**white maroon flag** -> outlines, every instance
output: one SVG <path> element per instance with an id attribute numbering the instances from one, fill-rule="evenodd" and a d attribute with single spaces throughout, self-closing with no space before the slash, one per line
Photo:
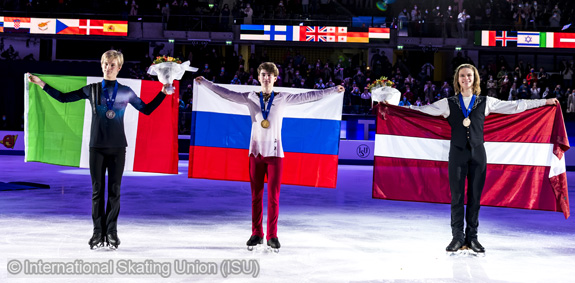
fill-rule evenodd
<path id="1" fill-rule="evenodd" d="M 484 130 L 485 146 L 487 154 L 487 173 L 485 186 L 481 198 L 481 205 L 543 210 L 563 212 L 565 217 L 570 216 L 564 152 L 570 148 L 560 107 L 551 107 L 546 106 L 511 115 L 493 114 L 486 117 Z M 446 119 L 427 115 L 418 111 L 390 105 L 380 105 L 379 111 L 384 115 L 378 115 L 374 154 L 374 175 L 373 198 L 440 203 L 451 203 L 448 177 L 448 158 L 450 143 L 451 129 Z"/>

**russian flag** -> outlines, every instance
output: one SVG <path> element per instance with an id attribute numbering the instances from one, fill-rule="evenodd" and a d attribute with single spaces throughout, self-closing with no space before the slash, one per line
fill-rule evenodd
<path id="1" fill-rule="evenodd" d="M 241 181 L 249 181 L 249 147 L 252 123 L 247 107 L 224 99 L 209 90 L 206 86 L 195 84 L 193 106 L 189 158 L 188 178 L 198 178 Z M 343 93 L 336 93 L 314 102 L 291 106 L 286 109 L 282 130 L 282 142 L 284 150 L 284 161 L 282 183 L 286 184 L 319 187 L 335 188 L 337 179 L 339 139 L 343 99 Z M 220 85 L 238 92 L 259 91 L 261 86 L 233 85 Z M 273 88 L 277 92 L 300 93 L 310 91 L 307 89 L 283 88 Z"/>
<path id="2" fill-rule="evenodd" d="M 554 107 L 541 107 L 512 115 L 492 114 L 485 118 L 484 135 L 487 158 L 487 170 L 485 186 L 481 198 L 481 205 L 529 209 L 563 212 L 566 219 L 570 215 L 564 152 L 570 148 L 560 106 Z M 385 113 L 385 120 L 378 114 L 374 154 L 374 171 L 373 198 L 439 203 L 451 203 L 451 197 L 448 178 L 448 157 L 450 145 L 451 129 L 446 119 L 427 115 L 418 111 L 396 106 L 380 106 L 380 113 Z"/>

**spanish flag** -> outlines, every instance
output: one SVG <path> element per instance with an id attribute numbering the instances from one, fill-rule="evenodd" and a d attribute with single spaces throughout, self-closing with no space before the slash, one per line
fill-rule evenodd
<path id="1" fill-rule="evenodd" d="M 125 21 L 104 21 L 103 24 L 103 33 L 106 35 L 123 36 L 127 36 L 128 26 L 127 22 Z"/>

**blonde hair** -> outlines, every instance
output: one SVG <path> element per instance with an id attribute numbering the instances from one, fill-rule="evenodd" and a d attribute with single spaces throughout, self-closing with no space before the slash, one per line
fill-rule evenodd
<path id="1" fill-rule="evenodd" d="M 478 71 L 475 66 L 474 66 L 470 64 L 461 64 L 456 70 L 454 76 L 453 83 L 455 95 L 461 92 L 461 88 L 458 81 L 459 73 L 461 69 L 468 68 L 472 70 L 474 75 L 474 79 L 472 87 L 472 90 L 473 94 L 478 95 L 481 93 L 480 80 L 479 74 Z"/>
<path id="2" fill-rule="evenodd" d="M 257 69 L 258 77 L 262 69 L 268 72 L 269 73 L 273 73 L 276 78 L 279 74 L 279 71 L 277 67 L 274 63 L 270 62 L 263 62 L 265 63 L 261 63 Z"/>
<path id="3" fill-rule="evenodd" d="M 122 67 L 122 66 L 124 62 L 123 54 L 119 51 L 113 50 L 108 50 L 102 55 L 101 60 L 101 64 L 105 63 L 104 62 L 104 61 L 117 59 L 118 61 L 118 67 Z"/>

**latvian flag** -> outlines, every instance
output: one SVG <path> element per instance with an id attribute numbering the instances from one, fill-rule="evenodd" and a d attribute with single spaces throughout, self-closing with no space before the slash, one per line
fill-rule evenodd
<path id="1" fill-rule="evenodd" d="M 565 169 L 564 152 L 570 148 L 560 107 L 555 107 L 542 107 L 511 115 L 492 114 L 487 117 L 485 123 L 485 146 L 488 160 L 486 181 L 481 200 L 481 205 L 543 210 L 563 212 L 565 217 L 569 216 L 568 190 Z M 450 203 L 451 199 L 448 178 L 448 158 L 450 143 L 450 127 L 446 119 L 429 116 L 418 111 L 396 106 L 385 106 L 379 109 L 385 114 L 385 120 L 378 114 L 374 154 L 374 170 L 373 198 L 438 203 Z"/>
<path id="2" fill-rule="evenodd" d="M 552 48 L 575 48 L 575 33 L 563 33 L 551 32 L 547 32 L 541 40 L 542 42 L 541 47 Z"/>
<path id="3" fill-rule="evenodd" d="M 252 123 L 247 106 L 237 104 L 224 99 L 212 92 L 205 86 L 195 84 L 189 157 L 189 177 L 222 180 L 249 181 L 249 148 Z M 282 129 L 282 140 L 285 156 L 283 162 L 283 184 L 335 188 L 337 177 L 340 122 L 342 113 L 343 93 L 329 95 L 318 101 L 287 107 Z M 259 91 L 260 86 L 228 85 L 220 85 L 238 92 Z M 273 88 L 279 92 L 299 93 L 310 90 L 290 88 Z"/>
<path id="4" fill-rule="evenodd" d="M 25 161 L 32 161 L 85 168 L 89 168 L 89 145 L 92 114 L 90 103 L 87 99 L 69 103 L 61 103 L 51 97 L 35 84 L 28 83 L 25 77 Z M 125 170 L 129 171 L 150 172 L 176 174 L 178 159 L 178 139 L 177 132 L 178 110 L 178 96 L 172 95 L 167 97 L 151 115 L 144 115 L 128 104 L 124 115 L 125 131 L 127 141 Z M 101 82 L 102 77 L 79 77 L 48 75 L 40 75 L 41 79 L 61 91 L 67 92 L 79 89 L 88 84 Z M 145 102 L 151 101 L 162 88 L 161 82 L 130 79 L 118 79 L 119 83 L 128 86 Z M 178 87 L 178 81 L 173 83 Z"/>

